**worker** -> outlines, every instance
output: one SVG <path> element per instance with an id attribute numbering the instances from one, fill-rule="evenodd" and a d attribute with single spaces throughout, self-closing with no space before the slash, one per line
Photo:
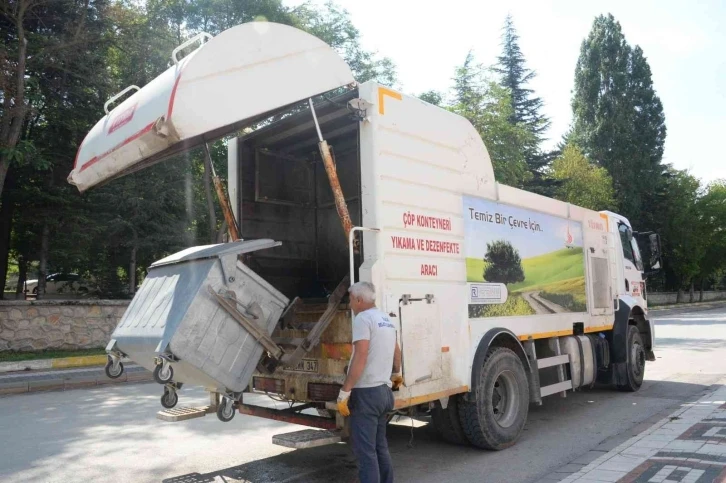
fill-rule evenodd
<path id="1" fill-rule="evenodd" d="M 340 391 L 337 404 L 339 412 L 345 417 L 350 416 L 350 438 L 353 452 L 358 462 L 360 483 L 393 483 L 393 470 L 386 437 L 387 416 L 394 408 L 394 398 L 392 389 L 398 389 L 403 382 L 401 371 L 401 353 L 397 338 L 397 332 L 389 317 L 375 306 L 375 287 L 369 282 L 357 282 L 349 288 L 350 307 L 355 315 L 352 327 L 353 354 L 344 384 Z"/>

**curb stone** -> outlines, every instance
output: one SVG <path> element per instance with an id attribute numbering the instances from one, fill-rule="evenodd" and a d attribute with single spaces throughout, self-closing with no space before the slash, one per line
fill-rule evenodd
<path id="1" fill-rule="evenodd" d="M 88 367 L 105 366 L 107 359 L 107 355 L 95 355 L 93 356 L 82 356 L 61 358 L 29 360 L 6 362 L 0 362 L 0 374 L 9 372 L 58 369 Z M 129 362 L 128 358 L 121 359 L 125 364 Z"/>
<path id="2" fill-rule="evenodd" d="M 111 379 L 106 376 L 104 371 L 97 368 L 79 369 L 60 371 L 52 371 L 37 373 L 26 373 L 0 376 L 0 396 L 14 394 L 56 390 L 60 391 L 106 385 L 154 381 L 152 373 L 140 366 L 132 365 L 125 369 L 124 374 L 117 379 Z"/>
<path id="3" fill-rule="evenodd" d="M 726 300 L 721 300 L 719 301 L 697 302 L 689 303 L 687 302 L 678 304 L 662 305 L 650 306 L 648 310 L 650 312 L 655 312 L 663 310 L 667 310 L 677 308 L 681 308 L 685 309 L 692 308 L 705 308 L 718 307 L 722 306 L 726 304 Z"/>

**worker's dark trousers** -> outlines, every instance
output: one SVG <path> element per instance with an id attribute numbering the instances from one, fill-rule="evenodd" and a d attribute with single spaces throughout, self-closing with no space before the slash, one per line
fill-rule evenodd
<path id="1" fill-rule="evenodd" d="M 369 388 L 354 388 L 351 393 L 349 408 L 351 412 L 350 421 L 350 439 L 353 451 L 358 461 L 360 483 L 393 483 L 393 470 L 386 437 L 387 413 L 393 409 L 394 401 L 392 390 L 386 385 Z"/>

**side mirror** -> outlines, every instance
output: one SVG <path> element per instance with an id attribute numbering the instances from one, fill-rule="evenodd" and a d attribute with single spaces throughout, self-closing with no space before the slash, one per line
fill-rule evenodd
<path id="1" fill-rule="evenodd" d="M 644 267 L 644 275 L 648 276 L 658 273 L 662 268 L 661 251 L 661 247 L 659 235 L 656 233 L 648 232 L 646 233 L 635 233 L 635 237 L 642 256 Z"/>
<path id="2" fill-rule="evenodd" d="M 655 233 L 651 233 L 649 236 L 650 252 L 651 255 L 649 259 L 650 270 L 654 273 L 660 270 L 662 265 L 661 260 L 661 247 L 660 242 L 659 235 Z"/>

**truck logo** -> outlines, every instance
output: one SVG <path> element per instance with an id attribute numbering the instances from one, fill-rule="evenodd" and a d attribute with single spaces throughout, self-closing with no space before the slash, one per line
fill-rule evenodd
<path id="1" fill-rule="evenodd" d="M 506 285 L 502 283 L 471 283 L 469 286 L 469 304 L 502 304 L 507 300 L 508 294 Z"/>
<path id="2" fill-rule="evenodd" d="M 567 234 L 565 242 L 566 246 L 570 247 L 572 244 L 574 240 L 573 237 L 570 232 L 569 225 L 568 223 L 567 230 Z"/>
<path id="3" fill-rule="evenodd" d="M 108 130 L 108 135 L 119 129 L 130 122 L 133 118 L 137 104 L 133 104 L 133 105 L 121 112 L 112 122 Z"/>

